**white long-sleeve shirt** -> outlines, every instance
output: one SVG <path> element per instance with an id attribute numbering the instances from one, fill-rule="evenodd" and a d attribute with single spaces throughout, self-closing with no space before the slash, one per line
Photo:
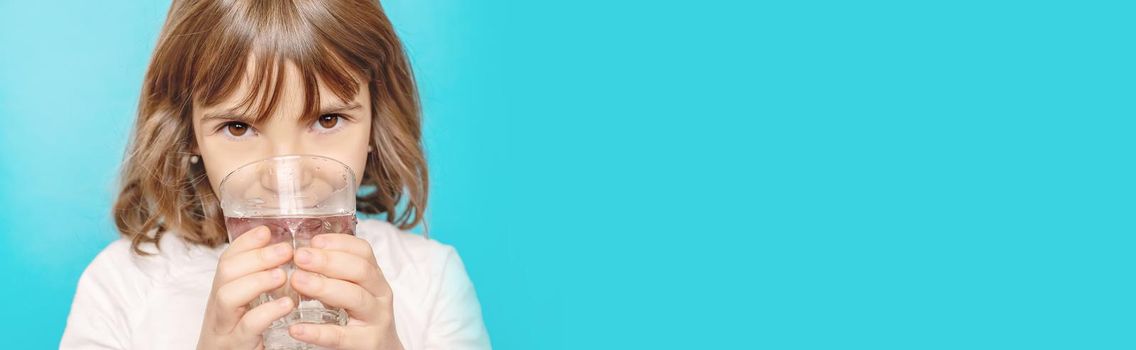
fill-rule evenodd
<path id="1" fill-rule="evenodd" d="M 132 253 L 129 240 L 120 239 L 112 243 L 97 256 L 81 276 L 61 343 L 61 349 L 194 349 L 197 342 L 218 259 L 226 246 L 211 248 L 187 243 L 174 233 L 167 233 L 160 239 L 161 251 L 154 250 L 152 244 L 142 248 L 157 255 L 141 256 Z M 454 248 L 420 236 L 403 232 L 383 221 L 367 219 L 358 221 L 356 235 L 371 243 L 378 263 L 393 292 L 393 310 L 397 334 L 405 349 L 489 349 L 490 344 L 475 291 L 462 262 Z"/>

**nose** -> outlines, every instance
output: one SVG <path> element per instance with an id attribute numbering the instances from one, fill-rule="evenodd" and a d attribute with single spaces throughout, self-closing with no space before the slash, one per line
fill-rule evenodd
<path id="1" fill-rule="evenodd" d="M 276 137 L 270 137 L 271 149 L 270 155 L 274 157 L 277 156 L 291 155 L 304 154 L 304 151 L 298 141 L 298 135 L 288 134 L 284 134 Z"/>
<path id="2" fill-rule="evenodd" d="M 260 187 L 281 200 L 281 206 L 286 206 L 288 202 L 294 200 L 295 207 L 301 207 L 306 198 L 304 198 L 305 189 L 312 185 L 314 177 L 312 170 L 305 167 L 301 157 L 287 157 L 274 162 L 268 162 L 265 169 L 261 170 L 258 183 Z"/>

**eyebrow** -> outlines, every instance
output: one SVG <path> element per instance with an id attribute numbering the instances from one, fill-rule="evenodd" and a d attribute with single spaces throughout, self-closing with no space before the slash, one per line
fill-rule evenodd
<path id="1" fill-rule="evenodd" d="M 250 124 L 254 121 L 250 117 L 240 113 L 242 109 L 237 107 L 205 113 L 201 121 L 203 123 L 212 120 L 229 120 Z M 320 107 L 319 115 L 334 113 L 340 113 L 358 109 L 362 106 L 355 101 L 345 102 L 341 102 L 331 105 Z M 300 122 L 305 122 L 312 118 L 302 118 Z"/>

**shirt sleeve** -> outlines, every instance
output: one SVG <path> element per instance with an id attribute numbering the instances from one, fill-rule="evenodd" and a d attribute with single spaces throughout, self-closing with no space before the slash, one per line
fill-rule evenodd
<path id="1" fill-rule="evenodd" d="M 129 326 L 126 314 L 129 309 L 126 300 L 137 300 L 137 276 L 127 273 L 134 270 L 129 257 L 129 243 L 125 248 L 120 241 L 114 243 L 98 255 L 81 275 L 60 345 L 60 349 L 124 349 L 128 348 Z"/>
<path id="2" fill-rule="evenodd" d="M 447 246 L 441 276 L 440 288 L 430 319 L 426 334 L 425 349 L 491 349 L 489 337 L 483 321 L 480 305 L 473 285 L 459 256 L 454 248 Z"/>

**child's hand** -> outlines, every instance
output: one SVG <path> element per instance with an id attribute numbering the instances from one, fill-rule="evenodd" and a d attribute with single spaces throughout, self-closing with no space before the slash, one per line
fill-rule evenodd
<path id="1" fill-rule="evenodd" d="M 294 338 L 311 344 L 338 349 L 403 349 L 395 330 L 392 302 L 393 294 L 376 261 L 370 244 L 355 236 L 343 234 L 324 234 L 313 237 L 310 248 L 301 248 L 296 251 L 294 262 L 297 267 L 307 271 L 295 270 L 292 275 L 292 286 L 296 291 L 320 300 L 323 304 L 345 308 L 351 318 L 346 326 L 332 325 L 300 324 L 290 326 L 289 333 Z"/>
<path id="2" fill-rule="evenodd" d="M 258 296 L 283 285 L 286 279 L 283 270 L 275 268 L 289 261 L 292 256 L 292 248 L 288 241 L 265 247 L 269 241 L 269 231 L 264 225 L 245 232 L 234 240 L 221 256 L 214 279 L 198 343 L 198 349 L 255 349 L 261 346 L 262 334 L 274 321 L 288 314 L 293 309 L 293 301 L 289 298 L 281 298 L 248 310 L 248 304 Z"/>

